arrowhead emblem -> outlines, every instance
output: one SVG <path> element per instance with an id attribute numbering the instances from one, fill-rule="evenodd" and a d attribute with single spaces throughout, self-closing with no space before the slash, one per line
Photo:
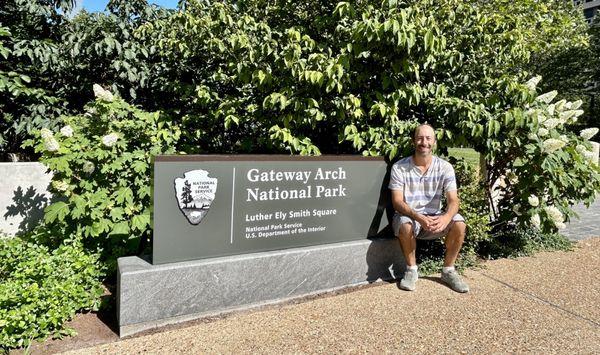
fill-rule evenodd
<path id="1" fill-rule="evenodd" d="M 218 179 L 209 177 L 209 172 L 204 170 L 193 170 L 184 173 L 184 178 L 179 177 L 174 180 L 175 190 L 179 208 L 191 224 L 195 225 L 199 224 L 208 212 L 216 194 Z"/>

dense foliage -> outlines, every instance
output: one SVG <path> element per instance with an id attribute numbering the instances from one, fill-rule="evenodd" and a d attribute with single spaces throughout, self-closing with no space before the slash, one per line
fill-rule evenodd
<path id="1" fill-rule="evenodd" d="M 97 308 L 103 290 L 98 280 L 102 274 L 98 264 L 98 256 L 88 253 L 78 241 L 68 241 L 56 248 L 51 249 L 37 243 L 27 242 L 19 238 L 12 239 L 0 239 L 0 350 L 11 348 L 28 346 L 33 339 L 42 338 L 52 335 L 58 336 L 73 333 L 67 329 L 63 329 L 63 323 L 72 318 L 77 310 Z"/>
<path id="2" fill-rule="evenodd" d="M 8 0 L 3 2 L 0 12 L 0 153 L 0 159 L 4 160 L 8 158 L 8 153 L 17 153 L 22 152 L 20 144 L 32 130 L 44 127 L 54 127 L 57 123 L 53 118 L 64 111 L 65 101 L 53 91 L 54 66 L 60 59 L 58 44 L 66 18 L 59 13 L 59 8 L 66 12 L 72 7 L 73 1 L 66 0 L 42 1 Z"/>

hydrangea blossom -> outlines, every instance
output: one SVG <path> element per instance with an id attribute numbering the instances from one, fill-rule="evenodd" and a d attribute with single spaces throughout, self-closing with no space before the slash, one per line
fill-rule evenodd
<path id="1" fill-rule="evenodd" d="M 68 137 L 72 137 L 73 133 L 73 130 L 70 125 L 65 125 L 67 126 L 62 127 L 60 131 L 63 136 Z"/>
<path id="2" fill-rule="evenodd" d="M 535 228 L 540 229 L 541 224 L 541 220 L 539 215 L 537 213 L 530 218 L 531 225 L 532 224 Z"/>
<path id="3" fill-rule="evenodd" d="M 46 128 L 42 128 L 40 131 L 41 138 L 43 139 L 47 139 L 53 137 L 53 132 Z"/>
<path id="4" fill-rule="evenodd" d="M 582 102 L 582 100 L 577 100 L 572 103 L 571 108 L 573 110 L 577 110 L 580 106 L 581 108 Z M 583 114 L 583 111 L 582 112 Z"/>
<path id="5" fill-rule="evenodd" d="M 562 122 L 557 119 L 552 119 L 554 118 L 543 121 L 543 125 L 548 129 L 552 129 L 561 124 L 561 123 Z"/>
<path id="6" fill-rule="evenodd" d="M 539 199 L 535 194 L 534 196 L 533 194 L 529 196 L 528 199 L 529 204 L 533 207 L 535 207 L 539 206 Z"/>
<path id="7" fill-rule="evenodd" d="M 535 90 L 537 86 L 541 79 L 541 76 L 536 76 L 530 79 L 529 79 L 525 85 L 531 90 Z"/>
<path id="8" fill-rule="evenodd" d="M 565 142 L 561 140 L 552 138 L 549 138 L 543 142 L 543 151 L 546 153 L 551 153 L 555 151 L 560 149 L 565 146 Z"/>
<path id="9" fill-rule="evenodd" d="M 527 137 L 528 137 L 529 140 L 535 140 L 537 139 L 537 135 L 536 134 L 532 132 L 533 133 L 529 133 Z"/>
<path id="10" fill-rule="evenodd" d="M 110 102 L 114 100 L 114 97 L 112 93 L 107 90 L 105 90 L 99 85 L 94 83 L 93 88 L 94 94 L 96 98 L 101 100 Z"/>
<path id="11" fill-rule="evenodd" d="M 563 222 L 564 221 L 564 217 L 563 215 L 557 207 L 553 206 L 548 206 L 544 208 L 544 209 L 552 221 L 553 221 L 554 225 L 556 225 Z"/>
<path id="12" fill-rule="evenodd" d="M 555 111 L 555 104 L 551 104 L 547 107 L 547 111 L 550 116 L 553 116 Z"/>
<path id="13" fill-rule="evenodd" d="M 559 138 L 562 141 L 566 143 L 568 143 L 568 141 L 569 141 L 567 136 L 563 134 L 564 135 L 560 135 Z"/>
<path id="14" fill-rule="evenodd" d="M 539 136 L 541 137 L 545 136 L 549 133 L 547 129 L 543 128 L 539 128 L 538 133 Z"/>
<path id="15" fill-rule="evenodd" d="M 568 122 L 571 118 L 575 117 L 575 115 L 577 111 L 569 110 L 570 111 L 565 111 L 560 114 L 559 119 L 561 124 L 564 124 Z"/>
<path id="16" fill-rule="evenodd" d="M 595 152 L 586 150 L 586 151 L 581 154 L 588 160 L 592 162 L 595 162 L 596 155 Z"/>
<path id="17" fill-rule="evenodd" d="M 555 103 L 555 109 L 560 112 L 561 111 L 563 110 L 566 104 L 566 100 L 564 99 L 561 100 Z"/>
<path id="18" fill-rule="evenodd" d="M 54 152 L 58 150 L 60 147 L 60 146 L 57 140 L 52 136 L 51 137 L 44 139 L 44 146 L 46 150 L 50 152 Z"/>
<path id="19" fill-rule="evenodd" d="M 116 143 L 118 139 L 118 135 L 115 133 L 111 133 L 102 137 L 102 143 L 107 147 L 111 147 Z"/>
<path id="20" fill-rule="evenodd" d="M 588 128 L 581 131 L 580 134 L 581 137 L 587 140 L 589 140 L 598 133 L 599 129 L 600 128 L 595 127 L 593 128 Z"/>
<path id="21" fill-rule="evenodd" d="M 541 101 L 547 104 L 548 104 L 556 97 L 557 93 L 556 89 L 547 93 L 540 95 L 536 98 L 536 101 Z"/>
<path id="22" fill-rule="evenodd" d="M 558 228 L 556 229 L 562 230 L 566 228 L 566 224 L 563 222 L 558 222 L 560 223 L 556 223 L 555 226 Z"/>
<path id="23" fill-rule="evenodd" d="M 90 174 L 95 170 L 95 166 L 92 162 L 86 161 L 83 165 L 82 169 L 83 169 L 84 172 Z"/>
<path id="24" fill-rule="evenodd" d="M 67 190 L 69 186 L 68 183 L 62 180 L 58 181 L 54 181 L 52 182 L 52 186 L 58 191 L 65 191 Z"/>

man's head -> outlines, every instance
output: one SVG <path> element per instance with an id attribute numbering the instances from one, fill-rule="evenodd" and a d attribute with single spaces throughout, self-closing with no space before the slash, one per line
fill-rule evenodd
<path id="1" fill-rule="evenodd" d="M 431 155 L 436 142 L 435 133 L 433 127 L 427 124 L 421 124 L 415 129 L 413 137 L 413 143 L 415 147 L 415 155 L 426 156 Z"/>

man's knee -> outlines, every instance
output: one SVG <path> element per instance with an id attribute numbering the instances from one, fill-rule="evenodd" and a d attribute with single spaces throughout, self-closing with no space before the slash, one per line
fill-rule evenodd
<path id="1" fill-rule="evenodd" d="M 454 221 L 451 226 L 450 231 L 450 233 L 458 233 L 461 235 L 465 235 L 466 229 L 466 223 L 463 221 Z"/>
<path id="2" fill-rule="evenodd" d="M 398 238 L 403 238 L 401 239 L 408 238 L 412 238 L 413 236 L 413 227 L 412 223 L 401 223 L 398 232 Z"/>

